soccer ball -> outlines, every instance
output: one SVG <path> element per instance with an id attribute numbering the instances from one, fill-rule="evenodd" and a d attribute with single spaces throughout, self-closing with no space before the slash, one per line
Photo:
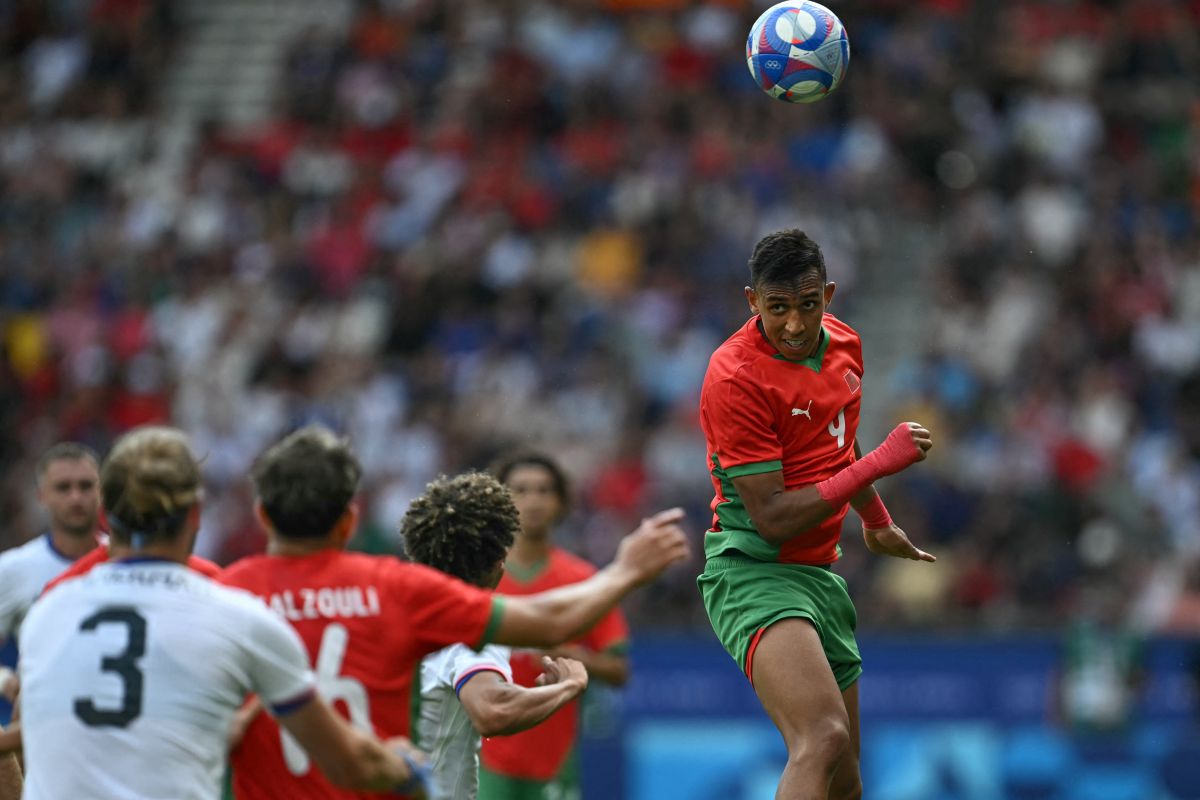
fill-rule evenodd
<path id="1" fill-rule="evenodd" d="M 793 103 L 811 103 L 823 98 L 837 87 L 845 76 L 850 56 L 848 38 L 844 27 L 836 15 L 826 7 L 810 0 L 786 0 L 767 9 L 752 26 L 747 41 L 747 65 L 754 80 L 765 92 L 780 100 Z"/>

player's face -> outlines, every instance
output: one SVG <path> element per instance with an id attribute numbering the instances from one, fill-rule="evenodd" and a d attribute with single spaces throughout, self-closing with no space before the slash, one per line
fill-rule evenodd
<path id="1" fill-rule="evenodd" d="M 553 475 L 544 467 L 536 465 L 521 465 L 511 470 L 506 481 L 519 515 L 522 532 L 528 534 L 546 534 L 558 519 L 562 511 L 562 503 L 556 490 Z"/>
<path id="2" fill-rule="evenodd" d="M 95 532 L 100 503 L 98 468 L 93 461 L 85 458 L 56 460 L 49 463 L 39 482 L 38 489 L 39 500 L 49 513 L 53 529 L 73 535 L 82 536 Z"/>
<path id="3" fill-rule="evenodd" d="M 820 343 L 820 333 L 823 314 L 833 296 L 835 284 L 831 282 L 822 284 L 819 274 L 814 270 L 803 274 L 795 282 L 788 284 L 766 283 L 753 288 L 745 287 L 745 294 L 753 313 L 760 314 L 766 338 L 779 353 L 789 360 L 802 360 L 814 355 Z"/>

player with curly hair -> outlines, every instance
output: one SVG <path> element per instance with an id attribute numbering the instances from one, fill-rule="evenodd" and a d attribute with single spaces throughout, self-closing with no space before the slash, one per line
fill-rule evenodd
<path id="1" fill-rule="evenodd" d="M 386 736 L 408 736 L 414 675 L 424 656 L 460 642 L 480 649 L 490 643 L 547 647 L 567 641 L 608 612 L 623 597 L 687 555 L 686 537 L 676 524 L 683 513 L 675 509 L 648 520 L 623 540 L 615 561 L 586 584 L 532 597 L 505 598 L 426 566 L 393 558 L 344 551 L 358 521 L 357 491 L 362 469 L 347 441 L 322 426 L 312 425 L 293 433 L 261 454 L 252 469 L 258 519 L 268 533 L 268 553 L 241 560 L 224 571 L 221 581 L 254 592 L 297 630 L 315 664 L 319 693 L 346 710 L 354 724 Z M 272 719 L 260 714 L 253 719 L 232 755 L 235 793 L 239 800 L 349 798 L 356 796 L 329 785 Z M 452 524 L 480 540 L 494 521 L 488 512 L 493 501 L 444 496 L 435 489 L 413 505 L 432 524 Z"/>
<path id="2" fill-rule="evenodd" d="M 459 643 L 426 657 L 422 663 L 417 741 L 429 752 L 434 774 L 430 800 L 475 800 L 481 738 L 510 735 L 534 727 L 583 692 L 589 678 L 585 666 L 575 659 L 544 656 L 536 685 L 523 686 L 513 680 L 509 648 L 491 644 L 477 651 Z M 508 490 L 488 473 L 469 473 L 432 482 L 424 495 L 412 504 L 401 525 L 406 553 L 412 559 L 484 588 L 495 588 L 504 572 L 504 560 L 519 528 L 518 514 Z"/>

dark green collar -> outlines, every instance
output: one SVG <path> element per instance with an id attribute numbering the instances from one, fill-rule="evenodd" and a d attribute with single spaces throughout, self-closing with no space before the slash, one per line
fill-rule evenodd
<path id="1" fill-rule="evenodd" d="M 531 583 L 543 573 L 547 567 L 549 562 L 549 554 L 548 556 L 528 567 L 524 567 L 510 562 L 506 562 L 505 569 L 509 576 L 519 583 L 526 584 Z"/>

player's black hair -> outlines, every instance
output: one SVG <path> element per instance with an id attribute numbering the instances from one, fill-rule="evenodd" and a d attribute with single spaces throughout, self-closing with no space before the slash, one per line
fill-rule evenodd
<path id="1" fill-rule="evenodd" d="M 117 440 L 100 470 L 100 490 L 113 540 L 132 545 L 135 550 L 154 541 L 171 540 L 179 534 L 189 511 L 202 497 L 201 468 L 192 454 L 185 434 L 177 429 L 159 426 L 146 426 L 129 432 Z"/>
<path id="2" fill-rule="evenodd" d="M 471 584 L 482 586 L 506 555 L 519 527 L 519 517 L 508 490 L 493 476 L 480 472 L 468 472 L 452 478 L 442 476 L 427 485 L 425 493 L 412 502 L 400 525 L 404 551 L 411 560 L 440 570 Z"/>
<path id="3" fill-rule="evenodd" d="M 491 466 L 489 471 L 502 483 L 506 485 L 512 472 L 521 467 L 530 466 L 542 468 L 550 474 L 554 490 L 559 500 L 564 515 L 570 506 L 570 484 L 565 472 L 557 462 L 543 453 L 532 450 L 520 450 L 501 456 Z"/>
<path id="4" fill-rule="evenodd" d="M 347 440 L 338 436 L 325 426 L 314 424 L 297 430 L 263 452 L 255 461 L 251 470 L 251 478 L 264 512 L 277 534 L 286 538 L 304 539 L 325 537 L 347 510 L 357 491 L 362 469 Z"/>
<path id="5" fill-rule="evenodd" d="M 789 229 L 765 235 L 756 245 L 748 262 L 752 289 L 767 284 L 791 285 L 806 273 L 815 270 L 823 286 L 827 280 L 826 266 L 819 246 L 800 229 Z"/>
<path id="6" fill-rule="evenodd" d="M 36 462 L 35 473 L 39 480 L 44 476 L 51 463 L 58 461 L 72 461 L 89 460 L 99 468 L 100 460 L 96 452 L 86 445 L 76 442 L 64 441 L 53 445 L 43 452 Z"/>

